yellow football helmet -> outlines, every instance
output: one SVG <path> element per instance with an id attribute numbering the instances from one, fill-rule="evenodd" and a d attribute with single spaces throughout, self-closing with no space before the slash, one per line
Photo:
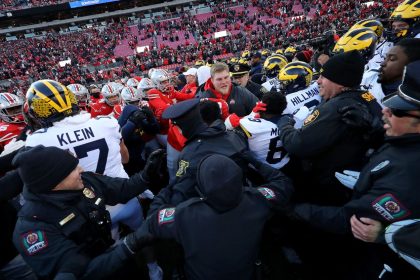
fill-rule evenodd
<path id="1" fill-rule="evenodd" d="M 30 117 L 35 119 L 41 126 L 46 127 L 52 126 L 52 123 L 64 119 L 65 117 L 77 114 L 79 111 L 78 103 L 75 94 L 62 84 L 52 80 L 40 80 L 31 84 L 31 85 L 26 94 L 26 97 L 28 105 L 28 113 Z"/>
<path id="2" fill-rule="evenodd" d="M 290 46 L 286 48 L 284 52 L 284 55 L 288 60 L 290 62 L 292 61 L 294 57 L 297 52 L 297 50 L 292 46 Z"/>
<path id="3" fill-rule="evenodd" d="M 261 55 L 265 57 L 268 57 L 269 56 L 271 52 L 267 49 L 265 49 L 261 51 Z"/>
<path id="4" fill-rule="evenodd" d="M 285 56 L 278 54 L 274 54 L 276 55 L 269 56 L 265 61 L 263 67 L 265 74 L 268 78 L 273 78 L 277 76 L 279 72 L 287 63 L 287 59 Z"/>
<path id="5" fill-rule="evenodd" d="M 235 65 L 234 64 L 238 63 L 239 59 L 240 58 L 234 57 L 233 57 L 229 60 L 229 64 L 231 65 Z"/>
<path id="6" fill-rule="evenodd" d="M 242 52 L 241 57 L 242 58 L 249 60 L 251 57 L 251 52 L 248 50 L 246 50 Z"/>
<path id="7" fill-rule="evenodd" d="M 339 39 L 336 43 L 334 48 L 332 52 L 333 54 L 337 54 L 351 51 L 355 50 L 359 51 L 366 61 L 367 61 L 373 56 L 378 38 L 374 31 L 368 28 L 361 28 L 359 29 L 351 29 Z"/>
<path id="8" fill-rule="evenodd" d="M 373 19 L 364 19 L 366 20 L 362 20 L 354 24 L 349 30 L 351 30 L 363 28 L 368 28 L 375 32 L 378 38 L 382 37 L 383 31 L 384 33 L 384 28 L 382 24 L 379 20 Z"/>
<path id="9" fill-rule="evenodd" d="M 282 84 L 282 88 L 286 91 L 286 95 L 306 88 L 310 85 L 313 75 L 313 71 L 311 66 L 304 62 L 299 61 L 295 61 L 287 64 L 279 73 L 278 78 L 281 84 Z"/>
<path id="10" fill-rule="evenodd" d="M 196 60 L 194 65 L 197 66 L 204 66 L 205 65 L 205 61 L 203 60 Z"/>
<path id="11" fill-rule="evenodd" d="M 394 43 L 401 39 L 405 37 L 413 37 L 420 33 L 420 0 L 407 0 L 398 5 L 397 7 L 393 12 L 390 17 L 390 21 L 401 21 L 405 22 L 409 25 L 409 29 L 400 30 L 392 32 L 389 34 L 389 39 Z"/>
<path id="12" fill-rule="evenodd" d="M 283 56 L 283 50 L 281 49 L 277 49 L 275 52 L 275 54 L 282 54 Z"/>

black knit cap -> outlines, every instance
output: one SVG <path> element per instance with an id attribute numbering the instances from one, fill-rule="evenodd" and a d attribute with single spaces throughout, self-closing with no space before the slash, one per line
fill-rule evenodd
<path id="1" fill-rule="evenodd" d="M 14 158 L 13 163 L 17 168 L 20 176 L 27 189 L 34 193 L 44 193 L 53 189 L 77 167 L 79 160 L 67 151 L 54 147 L 45 147 L 41 145 L 29 149 L 29 150 L 18 153 Z"/>
<path id="2" fill-rule="evenodd" d="M 323 66 L 320 72 L 322 76 L 337 84 L 347 87 L 355 88 L 359 87 L 363 77 L 364 69 L 365 64 L 363 58 L 358 51 L 351 51 L 336 55 L 330 58 Z"/>

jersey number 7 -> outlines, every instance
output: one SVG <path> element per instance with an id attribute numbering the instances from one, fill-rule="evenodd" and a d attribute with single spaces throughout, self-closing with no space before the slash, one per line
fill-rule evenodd
<path id="1" fill-rule="evenodd" d="M 100 174 L 104 173 L 107 161 L 108 153 L 109 149 L 105 140 L 104 138 L 97 140 L 78 146 L 74 147 L 74 150 L 76 155 L 78 159 L 84 158 L 88 156 L 88 152 L 98 149 L 99 151 L 99 155 L 95 172 Z"/>

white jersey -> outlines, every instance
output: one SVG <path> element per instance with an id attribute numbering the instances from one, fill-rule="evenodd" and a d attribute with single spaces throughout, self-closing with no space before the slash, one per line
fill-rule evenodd
<path id="1" fill-rule="evenodd" d="M 322 98 L 319 94 L 319 87 L 317 82 L 314 82 L 305 89 L 286 95 L 287 105 L 286 109 L 283 112 L 283 114 L 294 114 L 297 110 L 303 106 L 306 106 L 310 111 L 314 108 L 320 103 Z"/>
<path id="2" fill-rule="evenodd" d="M 281 84 L 279 80 L 275 77 L 275 78 L 270 79 L 263 83 L 262 86 L 269 91 L 273 90 L 274 91 L 280 91 L 281 87 Z"/>
<path id="3" fill-rule="evenodd" d="M 52 127 L 38 130 L 27 137 L 26 146 L 32 147 L 38 145 L 53 146 L 70 151 L 79 158 L 79 164 L 85 171 L 89 171 L 113 177 L 129 178 L 123 167 L 121 159 L 120 148 L 121 136 L 118 123 L 114 118 L 105 116 L 101 117 L 91 118 L 91 114 L 83 112 L 77 115 L 69 117 L 54 123 Z"/>
<path id="4" fill-rule="evenodd" d="M 281 168 L 288 163 L 290 159 L 282 144 L 281 140 L 279 138 L 279 131 L 276 124 L 261 118 L 256 119 L 246 116 L 240 120 L 241 127 L 247 136 L 250 151 L 253 152 L 257 160 L 261 162 L 266 163 L 277 169 Z"/>
<path id="5" fill-rule="evenodd" d="M 365 71 L 373 69 L 378 69 L 380 68 L 380 64 L 384 61 L 389 50 L 393 47 L 394 43 L 385 40 L 385 41 L 380 42 L 378 43 L 373 56 L 368 62 L 365 66 Z"/>
<path id="6" fill-rule="evenodd" d="M 382 85 L 379 83 L 377 81 L 379 73 L 377 69 L 372 69 L 365 72 L 364 72 L 361 84 L 361 89 L 369 91 L 376 99 L 377 101 L 381 106 L 383 108 L 382 100 L 385 96 L 385 95 L 382 89 Z"/>

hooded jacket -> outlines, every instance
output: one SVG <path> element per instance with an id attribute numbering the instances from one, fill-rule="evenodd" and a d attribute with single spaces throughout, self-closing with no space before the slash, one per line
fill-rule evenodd
<path id="1" fill-rule="evenodd" d="M 192 197 L 197 197 L 198 193 L 195 189 L 197 167 L 202 158 L 210 154 L 220 154 L 231 158 L 235 157 L 247 148 L 245 140 L 235 132 L 227 131 L 223 123 L 219 119 L 210 126 L 187 141 L 186 144 L 179 157 L 178 168 L 176 175 L 177 179 L 174 185 L 164 188 L 154 199 L 151 206 L 151 211 L 156 210 L 161 204 L 168 203 L 176 205 L 185 200 Z"/>
<path id="2" fill-rule="evenodd" d="M 198 165 L 197 177 L 199 197 L 192 198 L 180 204 L 176 207 L 162 206 L 157 213 L 152 214 L 146 221 L 151 235 L 162 238 L 174 238 L 183 248 L 185 259 L 185 272 L 188 279 L 216 279 L 220 280 L 235 279 L 253 279 L 260 240 L 265 223 L 270 217 L 274 209 L 283 208 L 292 194 L 292 182 L 279 171 L 263 163 L 257 170 L 267 183 L 257 188 L 242 187 L 242 169 L 228 158 L 224 156 L 213 154 L 200 161 Z"/>

